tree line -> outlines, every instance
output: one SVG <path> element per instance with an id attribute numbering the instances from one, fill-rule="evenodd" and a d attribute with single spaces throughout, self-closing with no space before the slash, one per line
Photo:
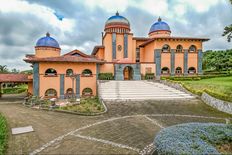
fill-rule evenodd
<path id="1" fill-rule="evenodd" d="M 216 51 L 209 50 L 203 53 L 203 70 L 206 71 L 232 71 L 232 49 L 228 50 L 220 51 L 222 50 Z"/>
<path id="2" fill-rule="evenodd" d="M 32 70 L 27 70 L 21 71 L 17 69 L 14 68 L 10 70 L 6 65 L 0 65 L 0 73 L 12 73 L 19 74 L 17 73 L 31 74 L 32 72 Z"/>

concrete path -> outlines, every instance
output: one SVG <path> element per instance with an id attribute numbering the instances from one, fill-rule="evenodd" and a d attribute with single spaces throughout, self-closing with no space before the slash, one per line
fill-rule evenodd
<path id="1" fill-rule="evenodd" d="M 112 101 L 117 100 L 121 101 L 136 100 L 163 100 L 184 99 L 191 99 L 195 98 L 195 97 L 188 94 L 165 85 L 157 82 L 147 81 L 100 81 L 98 86 L 99 90 L 99 94 L 103 100 L 108 101 Z"/>

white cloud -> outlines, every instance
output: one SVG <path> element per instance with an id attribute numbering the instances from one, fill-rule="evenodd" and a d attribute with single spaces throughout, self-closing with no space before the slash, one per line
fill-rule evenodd
<path id="1" fill-rule="evenodd" d="M 83 1 L 85 5 L 93 9 L 96 7 L 98 7 L 102 8 L 108 12 L 113 13 L 117 12 L 115 11 L 124 12 L 129 6 L 139 8 L 143 10 L 148 12 L 153 15 L 161 15 L 168 11 L 168 5 L 167 0 L 148 0 L 144 1 L 138 0 L 139 1 L 131 0 L 119 0 L 115 1 L 109 0 L 87 0 Z"/>
<path id="2" fill-rule="evenodd" d="M 6 2 L 2 2 L 0 6 L 0 11 L 3 13 L 15 13 L 26 14 L 30 14 L 35 16 L 43 20 L 55 28 L 60 29 L 62 32 L 69 31 L 69 32 L 73 30 L 75 24 L 75 20 L 73 19 L 66 19 L 68 18 L 63 19 L 63 21 L 58 20 L 56 16 L 54 14 L 55 10 L 52 9 L 47 7 L 36 4 L 31 4 L 25 1 L 11 0 L 7 0 Z M 38 22 L 37 24 L 39 24 Z"/>
<path id="3" fill-rule="evenodd" d="M 105 0 L 86 0 L 84 1 L 83 1 L 85 5 L 89 6 L 92 9 L 96 7 L 104 8 L 107 12 L 114 12 L 118 11 L 121 12 L 125 11 L 129 4 L 127 0 L 119 0 L 115 1 Z"/>
<path id="4" fill-rule="evenodd" d="M 196 11 L 201 13 L 202 12 L 207 12 L 210 8 L 211 7 L 214 5 L 218 4 L 218 3 L 223 1 L 221 0 L 176 0 L 176 2 L 175 2 L 177 5 L 181 5 L 192 9 L 196 10 Z"/>

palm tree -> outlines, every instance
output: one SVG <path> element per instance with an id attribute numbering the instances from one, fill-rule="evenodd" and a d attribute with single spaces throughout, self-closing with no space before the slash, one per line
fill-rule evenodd
<path id="1" fill-rule="evenodd" d="M 224 31 L 222 35 L 223 36 L 227 36 L 228 43 L 229 42 L 230 42 L 232 38 L 232 24 L 228 26 L 227 25 L 224 29 Z M 230 0 L 231 5 L 232 4 L 232 0 Z"/>
<path id="2" fill-rule="evenodd" d="M 229 42 L 230 42 L 232 38 L 232 24 L 228 26 L 227 25 L 224 29 L 224 31 L 222 35 L 223 36 L 227 36 L 228 43 Z"/>
<path id="3" fill-rule="evenodd" d="M 0 65 L 0 73 L 8 73 L 8 70 L 6 65 Z"/>

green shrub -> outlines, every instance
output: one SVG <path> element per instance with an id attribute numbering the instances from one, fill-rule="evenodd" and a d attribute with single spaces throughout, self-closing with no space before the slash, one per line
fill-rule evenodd
<path id="1" fill-rule="evenodd" d="M 99 104 L 97 107 L 97 110 L 101 110 L 101 106 Z"/>
<path id="2" fill-rule="evenodd" d="M 145 77 L 146 80 L 150 80 L 154 79 L 154 73 L 147 73 L 146 72 Z"/>
<path id="3" fill-rule="evenodd" d="M 157 134 L 155 138 L 154 143 L 157 153 L 158 154 L 165 155 L 188 154 L 219 154 L 219 153 L 215 147 L 215 145 L 226 144 L 230 143 L 232 140 L 232 127 L 231 125 L 212 123 L 185 123 L 187 124 L 182 124 L 176 125 L 163 129 Z"/>
<path id="4" fill-rule="evenodd" d="M 8 132 L 7 123 L 5 117 L 3 117 L 0 113 L 0 155 L 5 154 L 6 152 L 7 144 Z"/>
<path id="5" fill-rule="evenodd" d="M 113 80 L 114 78 L 113 73 L 99 73 L 98 75 L 98 79 L 101 80 Z"/>
<path id="6" fill-rule="evenodd" d="M 18 94 L 26 91 L 28 89 L 24 88 L 4 88 L 3 90 L 3 94 Z"/>

